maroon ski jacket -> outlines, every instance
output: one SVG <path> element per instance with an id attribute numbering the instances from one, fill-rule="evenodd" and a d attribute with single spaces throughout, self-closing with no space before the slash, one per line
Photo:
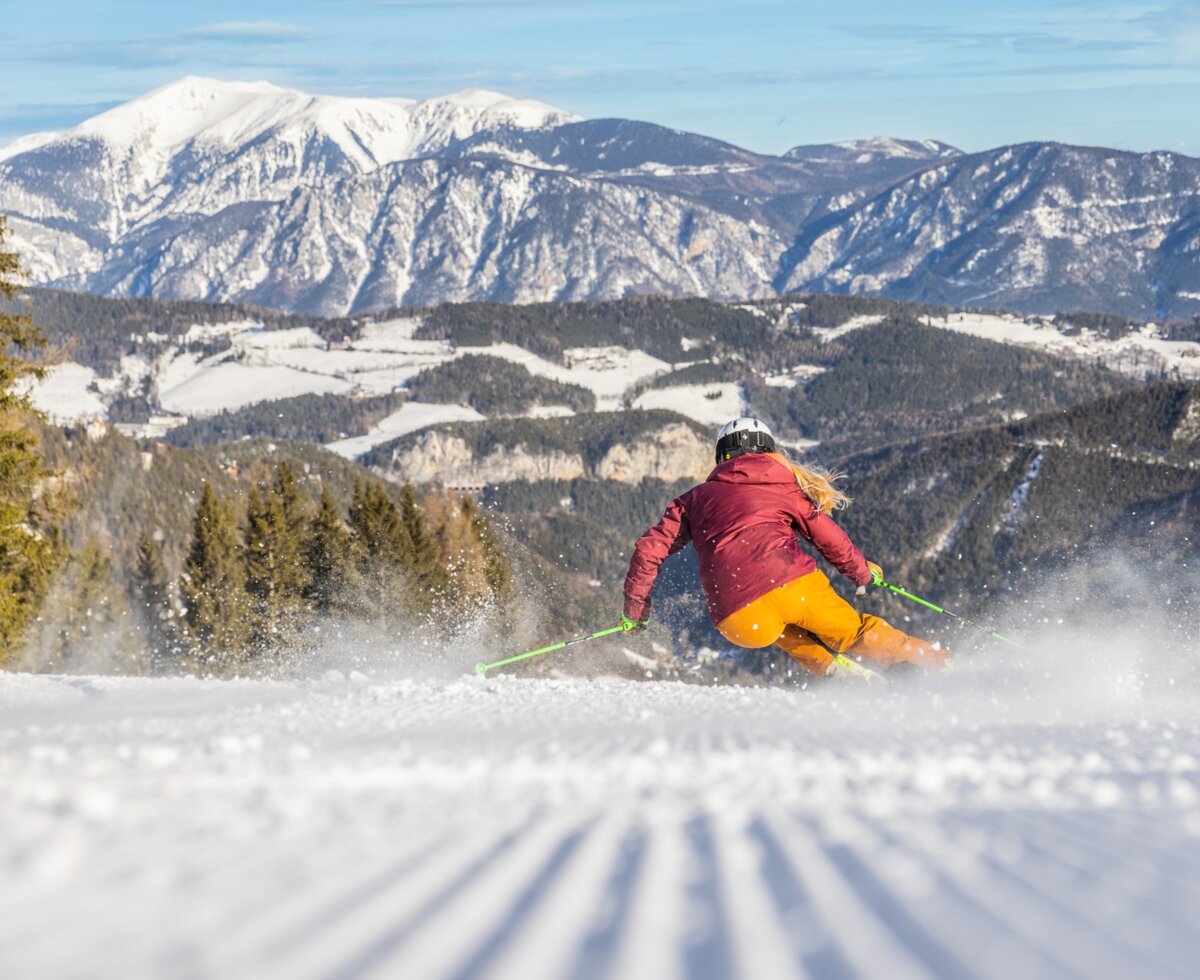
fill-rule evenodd
<path id="1" fill-rule="evenodd" d="M 832 565 L 858 585 L 868 585 L 873 579 L 864 557 L 842 529 L 803 492 L 786 460 L 774 454 L 746 453 L 717 466 L 706 480 L 671 502 L 661 520 L 637 541 L 624 586 L 626 616 L 639 621 L 647 619 L 650 593 L 663 560 L 691 542 L 699 555 L 700 577 L 714 624 L 774 589 L 816 569 L 815 560 L 800 547 L 797 534 L 813 544 Z"/>

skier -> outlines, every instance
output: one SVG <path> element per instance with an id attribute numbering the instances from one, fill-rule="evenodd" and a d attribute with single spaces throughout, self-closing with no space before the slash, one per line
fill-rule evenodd
<path id="1" fill-rule="evenodd" d="M 859 613 L 833 590 L 827 577 L 797 542 L 798 533 L 865 594 L 865 586 L 883 581 L 881 567 L 868 561 L 828 514 L 849 504 L 849 498 L 833 485 L 833 474 L 796 465 L 778 451 L 771 430 L 757 418 L 740 417 L 722 426 L 716 441 L 716 467 L 703 482 L 672 501 L 660 521 L 637 540 L 625 582 L 622 624 L 627 630 L 645 627 L 651 612 L 650 593 L 663 560 L 692 542 L 699 556 L 701 581 L 712 620 L 727 641 L 744 648 L 762 648 L 776 644 L 815 675 L 856 675 L 868 680 L 878 676 L 844 653 L 887 667 L 903 662 L 925 667 L 942 667 L 950 657 L 946 649 L 909 636 L 877 616 Z"/>

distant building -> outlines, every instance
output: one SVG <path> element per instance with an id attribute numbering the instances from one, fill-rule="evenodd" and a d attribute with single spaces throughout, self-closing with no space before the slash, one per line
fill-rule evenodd
<path id="1" fill-rule="evenodd" d="M 108 432 L 108 425 L 103 419 L 98 416 L 93 416 L 83 424 L 83 430 L 91 441 L 97 441 L 103 438 Z"/>
<path id="2" fill-rule="evenodd" d="M 180 415 L 151 415 L 146 422 L 124 423 L 116 423 L 114 427 L 128 437 L 139 439 L 161 439 L 171 430 L 185 424 L 189 421 L 188 416 Z"/>

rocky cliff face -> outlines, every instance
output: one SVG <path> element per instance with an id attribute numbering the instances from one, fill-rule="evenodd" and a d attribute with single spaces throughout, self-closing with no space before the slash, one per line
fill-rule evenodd
<path id="1" fill-rule="evenodd" d="M 1200 395 L 1193 393 L 1188 399 L 1186 405 L 1172 434 L 1172 441 L 1175 446 L 1182 448 L 1191 448 L 1200 442 Z"/>
<path id="2" fill-rule="evenodd" d="M 417 484 L 437 482 L 449 486 L 477 486 L 515 481 L 570 480 L 584 476 L 587 471 L 582 455 L 555 451 L 535 451 L 523 445 L 493 450 L 485 455 L 476 455 L 464 439 L 432 430 L 419 438 L 415 444 L 393 450 L 390 463 L 382 472 L 391 479 L 408 480 Z"/>
<path id="3" fill-rule="evenodd" d="M 596 466 L 594 473 L 598 478 L 636 484 L 647 478 L 671 481 L 687 478 L 700 479 L 712 469 L 712 445 L 687 425 L 678 424 L 665 426 L 652 437 L 637 440 L 630 444 L 618 444 L 609 449 Z"/>
<path id="4" fill-rule="evenodd" d="M 522 481 L 563 480 L 591 477 L 636 485 L 644 479 L 657 479 L 668 482 L 683 479 L 702 479 L 711 468 L 711 446 L 689 426 L 681 423 L 665 426 L 653 435 L 639 438 L 632 447 L 621 444 L 610 447 L 593 466 L 587 464 L 584 453 L 541 449 L 522 444 L 494 448 L 482 455 L 474 452 L 465 439 L 442 431 L 430 430 L 404 441 L 392 450 L 388 464 L 379 469 L 390 479 L 465 487 Z"/>

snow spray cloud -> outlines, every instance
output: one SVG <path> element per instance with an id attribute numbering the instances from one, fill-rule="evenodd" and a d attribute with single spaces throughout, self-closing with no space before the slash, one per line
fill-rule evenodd
<path id="1" fill-rule="evenodd" d="M 955 647 L 964 676 L 1011 701 L 1015 697 L 1061 714 L 1085 716 L 1108 712 L 1134 712 L 1177 701 L 1200 690 L 1200 643 L 1200 606 L 1182 571 L 1158 569 L 1138 563 L 1127 554 L 1101 550 L 1031 580 L 1020 597 L 991 609 L 992 620 L 1024 644 L 1025 650 L 1006 646 L 979 634 L 965 638 Z"/>
<path id="2" fill-rule="evenodd" d="M 297 650 L 288 660 L 285 672 L 288 676 L 313 677 L 338 672 L 345 674 L 359 672 L 374 680 L 451 680 L 474 674 L 474 667 L 480 660 L 503 654 L 526 636 L 526 630 L 516 628 L 513 623 L 533 621 L 520 599 L 514 605 L 493 604 L 441 611 L 424 619 L 419 618 L 403 627 L 387 627 L 359 620 L 325 619 L 315 624 L 304 650 Z"/>

